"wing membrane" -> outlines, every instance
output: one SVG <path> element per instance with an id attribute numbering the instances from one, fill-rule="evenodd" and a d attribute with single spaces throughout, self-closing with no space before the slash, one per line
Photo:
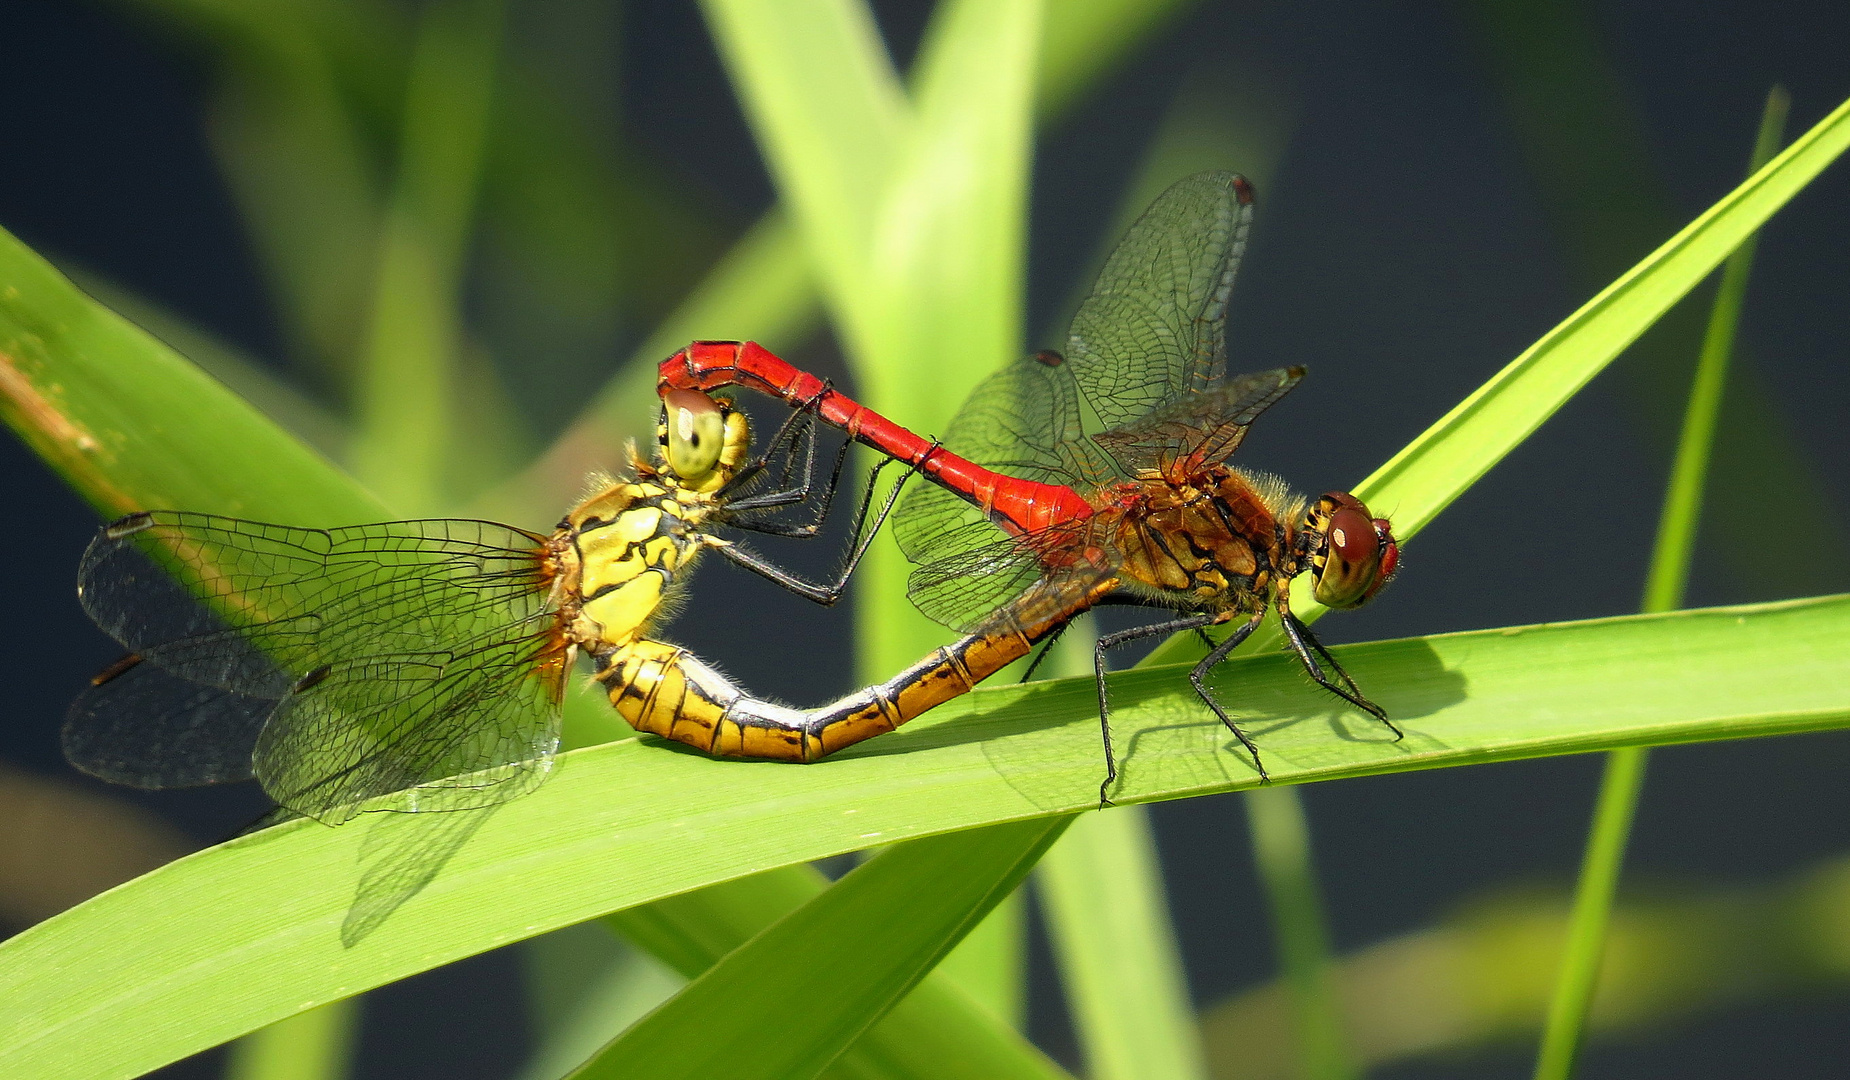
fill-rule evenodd
<path id="1" fill-rule="evenodd" d="M 1126 470 L 1160 469 L 1164 462 L 1186 458 L 1191 469 L 1223 461 L 1236 451 L 1254 420 L 1293 388 L 1306 372 L 1301 366 L 1244 374 L 1202 393 L 1188 396 L 1159 409 L 1130 426 L 1092 436 Z"/>
<path id="2" fill-rule="evenodd" d="M 1225 369 L 1225 308 L 1247 240 L 1251 218 L 1250 190 L 1231 173 L 1196 174 L 1173 185 L 1135 222 L 1107 260 L 1093 288 L 1074 318 L 1066 354 L 1085 398 L 1107 430 L 1124 427 L 1182 396 L 1209 388 Z"/>
<path id="3" fill-rule="evenodd" d="M 1110 256 L 1073 322 L 1066 355 L 1040 354 L 1011 365 L 978 385 L 947 431 L 945 446 L 974 462 L 1008 476 L 1070 486 L 1083 494 L 1188 454 L 1202 461 L 1222 459 L 1236 449 L 1252 419 L 1289 390 L 1301 371 L 1289 368 L 1242 377 L 1224 385 L 1226 305 L 1251 224 L 1251 194 L 1244 182 L 1230 173 L 1204 173 L 1173 184 L 1138 220 Z M 904 552 L 917 564 L 908 589 L 917 607 L 936 621 L 966 632 L 982 627 L 992 611 L 1021 608 L 1043 592 L 1056 607 L 1105 569 L 1068 566 L 1060 561 L 1086 550 L 1113 552 L 1112 544 L 1063 534 L 998 540 L 996 529 L 969 501 L 938 485 L 918 485 L 904 498 L 895 516 L 895 534 Z"/>
<path id="4" fill-rule="evenodd" d="M 943 440 L 945 447 L 977 464 L 1007 476 L 1088 491 L 1118 476 L 1111 459 L 1083 437 L 1083 419 L 1078 389 L 1071 372 L 1056 354 L 1029 356 L 993 374 L 977 386 L 950 425 Z M 894 534 L 901 548 L 914 563 L 925 564 L 994 544 L 998 531 L 975 505 L 949 489 L 933 484 L 914 484 L 894 514 Z"/>
<path id="5" fill-rule="evenodd" d="M 272 697 L 250 696 L 187 680 L 152 662 L 143 662 L 114 678 L 86 690 L 70 707 L 63 732 L 63 747 L 68 760 L 83 770 L 108 781 L 143 788 L 187 787 L 252 779 L 252 755 L 260 729 L 278 702 Z"/>
<path id="6" fill-rule="evenodd" d="M 1019 607 L 1032 592 L 1050 589 L 1063 595 L 1070 581 L 1091 579 L 1094 570 L 1113 570 L 1111 548 L 1097 542 L 1098 519 L 1057 524 L 1033 533 L 998 540 L 993 526 L 983 526 L 989 541 L 915 569 L 909 580 L 909 596 L 922 612 L 935 621 L 963 633 L 978 632 L 989 625 L 990 616 L 999 609 Z M 1099 559 L 1099 566 L 1082 565 L 1087 551 Z"/>
<path id="7" fill-rule="evenodd" d="M 457 809 L 499 802 L 538 783 L 556 747 L 564 655 L 554 633 L 538 536 L 492 523 L 458 520 L 396 522 L 328 530 L 299 529 L 196 514 L 165 512 L 132 516 L 106 529 L 85 555 L 79 591 L 87 612 L 144 663 L 82 696 L 67 720 L 66 741 L 80 767 L 133 772 L 142 786 L 171 786 L 233 778 L 240 751 L 273 799 L 299 813 L 341 821 L 371 799 L 414 788 L 394 801 L 395 809 Z M 146 760 L 126 768 L 103 747 L 132 727 Z M 189 700 L 176 679 L 205 689 Z M 202 762 L 196 755 L 204 743 L 221 748 Z"/>

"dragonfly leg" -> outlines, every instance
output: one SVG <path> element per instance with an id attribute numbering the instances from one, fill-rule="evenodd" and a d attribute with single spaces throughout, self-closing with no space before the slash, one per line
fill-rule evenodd
<path id="1" fill-rule="evenodd" d="M 1397 742 L 1404 737 L 1404 732 L 1389 719 L 1382 708 L 1365 697 L 1349 675 L 1303 623 L 1294 614 L 1281 607 L 1279 614 L 1288 642 L 1313 680 L 1329 691 L 1373 716 L 1395 734 Z M 1327 676 L 1318 661 L 1319 656 L 1342 681 L 1340 686 Z"/>
<path id="2" fill-rule="evenodd" d="M 1099 637 L 1095 646 L 1095 676 L 1099 705 L 1102 742 L 1107 771 L 1099 791 L 1101 809 L 1111 804 L 1107 794 L 1117 775 L 1109 719 L 1109 704 L 1106 677 L 1106 654 L 1109 649 L 1146 637 L 1191 631 L 1213 624 L 1216 620 L 1215 615 L 1203 613 L 1119 631 Z"/>
<path id="3" fill-rule="evenodd" d="M 882 469 L 894 459 L 881 460 L 872 472 L 857 516 L 849 554 L 839 574 L 833 582 L 823 585 L 805 581 L 737 544 L 722 544 L 717 549 L 733 562 L 819 604 L 832 605 L 844 594 L 848 580 L 870 547 L 881 526 L 892 510 L 905 483 L 917 470 L 910 468 L 888 494 L 871 527 L 865 527 L 875 488 L 874 480 Z"/>
<path id="4" fill-rule="evenodd" d="M 1263 611 L 1252 617 L 1211 650 L 1191 671 L 1189 677 L 1191 684 L 1201 698 L 1248 751 L 1262 782 L 1269 782 L 1269 775 L 1263 765 L 1257 746 L 1224 710 L 1205 684 L 1205 675 L 1223 660 L 1258 628 L 1263 618 Z"/>
<path id="5" fill-rule="evenodd" d="M 822 395 L 828 392 L 829 384 L 825 383 L 823 391 L 815 398 L 803 404 L 782 424 L 769 442 L 764 453 L 739 469 L 720 494 L 734 514 L 771 509 L 806 502 L 810 497 L 814 482 L 817 435 L 816 411 Z M 820 504 L 810 522 L 802 525 L 781 525 L 761 528 L 756 524 L 736 522 L 741 527 L 782 535 L 802 536 L 813 535 L 827 515 L 838 487 L 850 443 L 845 441 L 838 451 Z M 782 456 L 785 460 L 783 471 L 777 482 L 781 487 L 770 492 L 734 498 L 731 493 L 742 490 L 770 468 L 770 462 Z M 802 459 L 802 480 L 793 482 L 794 456 Z M 803 449 L 796 451 L 799 440 Z"/>
<path id="6" fill-rule="evenodd" d="M 1059 626 L 1052 634 L 1042 641 L 1039 651 L 1022 677 L 1018 680 L 1018 684 L 1024 684 L 1030 681 L 1034 673 L 1049 654 L 1053 646 L 1072 624 L 1068 622 Z"/>

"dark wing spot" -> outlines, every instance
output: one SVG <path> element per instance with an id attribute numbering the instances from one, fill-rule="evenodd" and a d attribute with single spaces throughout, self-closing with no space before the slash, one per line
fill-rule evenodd
<path id="1" fill-rule="evenodd" d="M 327 678 L 331 671 L 331 665 L 323 665 L 309 672 L 296 682 L 291 689 L 291 693 L 298 694 L 305 692 L 317 685 Z"/>

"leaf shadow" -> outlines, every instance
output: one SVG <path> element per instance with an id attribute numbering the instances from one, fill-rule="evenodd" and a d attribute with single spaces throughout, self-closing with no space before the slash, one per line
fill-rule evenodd
<path id="1" fill-rule="evenodd" d="M 464 844 L 505 804 L 497 804 L 485 807 L 450 811 L 398 812 L 377 812 L 360 847 L 358 858 L 362 869 L 353 904 L 341 925 L 341 939 L 344 947 L 352 948 L 382 925 L 392 914 L 426 887 Z"/>
<path id="2" fill-rule="evenodd" d="M 1425 639 L 1406 639 L 1341 648 L 1343 663 L 1405 733 L 1400 740 L 1373 718 L 1334 698 L 1310 680 L 1293 657 L 1280 653 L 1252 657 L 1217 669 L 1207 680 L 1218 701 L 1256 744 L 1272 778 L 1287 781 L 1294 774 L 1448 748 L 1447 742 L 1418 723 L 1466 699 L 1469 680 L 1462 671 L 1448 668 Z M 1187 685 L 1185 665 L 1115 673 L 1110 680 L 1113 743 L 1119 774 L 1110 791 L 1114 801 L 1135 801 L 1143 791 L 1222 788 L 1259 781 L 1249 753 Z M 1055 723 L 1045 717 L 1032 728 L 1070 727 L 1067 738 L 1024 741 L 1010 733 L 984 744 L 985 754 L 1001 776 L 1034 805 L 1049 812 L 1093 806 L 1106 768 L 1090 679 L 1063 680 L 1066 693 L 1076 684 L 1087 699 L 1070 703 L 1086 715 L 1077 719 L 1068 711 Z M 1090 760 L 1083 782 L 1073 773 L 1082 760 Z M 1305 721 L 1324 721 L 1307 731 Z"/>

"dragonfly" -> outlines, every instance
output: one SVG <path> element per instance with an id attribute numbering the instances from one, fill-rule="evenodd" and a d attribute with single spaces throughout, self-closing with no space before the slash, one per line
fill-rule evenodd
<path id="1" fill-rule="evenodd" d="M 579 653 L 589 656 L 611 700 L 632 725 L 715 753 L 802 758 L 819 731 L 767 731 L 781 714 L 767 702 L 755 725 L 727 725 L 680 708 L 659 690 L 674 678 L 707 687 L 710 670 L 681 649 L 649 637 L 701 554 L 710 549 L 820 604 L 836 601 L 899 489 L 864 530 L 875 485 L 867 484 L 843 570 L 830 584 L 809 583 L 715 532 L 721 527 L 792 537 L 814 536 L 839 486 L 846 443 L 817 499 L 814 410 L 800 408 L 776 433 L 765 456 L 751 459 L 749 421 L 729 402 L 694 390 L 665 394 L 653 461 L 631 452 L 631 476 L 594 478 L 593 489 L 547 534 L 483 520 L 433 518 L 314 530 L 176 510 L 133 513 L 104 527 L 81 560 L 78 596 L 90 617 L 129 651 L 71 705 L 62 733 L 67 759 L 93 776 L 142 788 L 182 787 L 255 778 L 286 813 L 337 824 L 364 810 L 443 811 L 487 808 L 526 793 L 545 779 L 559 746 L 562 700 Z M 804 504 L 813 512 L 793 522 L 788 509 Z"/>
<path id="2" fill-rule="evenodd" d="M 912 467 L 931 484 L 914 487 L 893 515 L 893 533 L 914 567 L 908 593 L 924 614 L 966 636 L 953 648 L 985 662 L 913 698 L 928 708 L 1018 659 L 1092 607 L 1120 603 L 1169 610 L 1170 618 L 1099 637 L 1093 653 L 1105 770 L 1101 804 L 1117 779 L 1106 678 L 1107 651 L 1138 639 L 1237 623 L 1188 673 L 1196 694 L 1245 748 L 1262 782 L 1269 779 L 1257 745 L 1210 691 L 1205 678 L 1275 610 L 1289 647 L 1316 683 L 1402 735 L 1291 609 L 1288 586 L 1300 574 L 1311 573 L 1316 601 L 1335 610 L 1359 607 L 1373 598 L 1399 570 L 1399 550 L 1390 524 L 1349 493 L 1333 491 L 1308 501 L 1272 475 L 1228 463 L 1254 421 L 1302 380 L 1303 366 L 1226 376 L 1227 302 L 1250 232 L 1255 194 L 1243 177 L 1218 171 L 1185 178 L 1160 195 L 1109 256 L 1072 323 L 1065 350 L 1034 353 L 990 376 L 973 391 L 939 442 L 924 439 L 834 390 L 753 342 L 696 342 L 661 363 L 658 377 L 663 391 L 743 386 L 811 407 L 852 438 Z M 913 672 L 936 670 L 929 658 Z"/>

